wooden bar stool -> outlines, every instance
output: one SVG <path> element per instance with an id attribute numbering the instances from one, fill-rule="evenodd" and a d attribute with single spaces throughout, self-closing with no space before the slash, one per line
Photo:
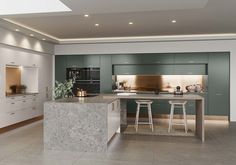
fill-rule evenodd
<path id="1" fill-rule="evenodd" d="M 173 100 L 168 102 L 170 103 L 168 104 L 171 104 L 171 108 L 169 122 L 169 126 L 168 130 L 169 134 L 172 129 L 172 125 L 174 124 L 175 125 L 184 125 L 185 127 L 185 132 L 186 134 L 188 129 L 187 126 L 187 122 L 186 109 L 185 104 L 186 106 L 187 101 L 181 100 Z M 175 108 L 182 108 L 183 111 L 184 123 L 173 123 L 173 117 Z"/>
<path id="2" fill-rule="evenodd" d="M 136 116 L 135 123 L 135 128 L 137 133 L 138 129 L 138 124 L 149 124 L 152 131 L 153 133 L 153 121 L 152 116 L 151 105 L 153 101 L 149 100 L 137 100 L 135 101 L 137 104 Z M 139 113 L 141 108 L 147 108 L 148 112 L 148 117 L 149 121 L 147 122 L 139 122 Z"/>

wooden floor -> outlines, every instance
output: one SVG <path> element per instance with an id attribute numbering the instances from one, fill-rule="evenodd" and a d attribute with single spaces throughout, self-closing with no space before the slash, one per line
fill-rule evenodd
<path id="1" fill-rule="evenodd" d="M 84 153 L 60 151 L 47 151 L 43 149 L 43 124 L 41 120 L 32 124 L 4 133 L 0 134 L 0 165 L 235 165 L 236 159 L 236 124 L 229 125 L 226 121 L 206 121 L 206 142 L 202 143 L 199 139 L 192 137 L 180 137 L 132 135 L 117 134 L 110 143 L 109 146 L 108 152 L 104 153 Z"/>

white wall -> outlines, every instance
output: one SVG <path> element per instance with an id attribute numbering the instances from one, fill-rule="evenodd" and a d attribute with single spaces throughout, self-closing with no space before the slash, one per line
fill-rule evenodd
<path id="1" fill-rule="evenodd" d="M 4 44 L 13 46 L 21 48 L 35 51 L 49 54 L 53 54 L 54 52 L 54 44 L 47 42 L 35 39 L 35 38 L 28 36 L 26 36 L 20 33 L 21 32 L 16 32 L 5 29 L 0 27 L 0 44 Z"/>
<path id="2" fill-rule="evenodd" d="M 231 84 L 230 89 L 230 121 L 236 122 L 236 101 L 233 100 L 236 98 L 236 83 L 236 40 L 200 40 L 196 41 L 192 40 L 186 41 L 175 41 L 141 42 L 117 43 L 102 43 L 80 44 L 56 45 L 55 48 L 55 55 L 76 54 L 108 54 L 131 53 L 162 53 L 185 52 L 213 52 L 230 51 L 230 84 Z"/>

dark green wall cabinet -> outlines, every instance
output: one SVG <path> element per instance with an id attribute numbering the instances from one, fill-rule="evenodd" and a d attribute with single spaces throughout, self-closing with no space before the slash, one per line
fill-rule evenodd
<path id="1" fill-rule="evenodd" d="M 169 75 L 173 74 L 173 65 L 148 65 L 144 64 L 146 65 L 114 65 L 113 68 L 113 75 Z"/>
<path id="2" fill-rule="evenodd" d="M 55 59 L 55 80 L 59 81 L 60 82 L 64 82 L 66 79 L 66 73 L 67 61 L 67 57 L 65 56 L 56 56 Z"/>
<path id="3" fill-rule="evenodd" d="M 211 53 L 162 53 L 158 54 L 154 53 L 140 54 L 127 54 L 105 55 L 68 55 L 60 56 L 62 55 L 55 56 L 55 79 L 59 81 L 64 81 L 66 78 L 66 68 L 71 67 L 100 67 L 100 93 L 112 93 L 112 74 L 115 75 L 208 75 L 208 93 L 204 95 L 206 102 L 206 115 L 216 115 L 225 116 L 229 115 L 229 105 L 230 93 L 229 89 L 230 85 L 230 69 L 229 71 L 230 63 L 230 54 L 227 52 L 215 53 Z M 168 114 L 170 107 L 167 101 L 153 101 L 153 111 L 157 114 Z M 136 104 L 134 100 L 130 100 L 127 105 L 128 107 L 128 113 L 135 113 L 136 109 Z M 187 114 L 195 114 L 195 102 L 187 102 Z"/>
<path id="4" fill-rule="evenodd" d="M 174 67 L 173 72 L 174 70 L 173 75 L 207 75 L 207 69 L 206 65 L 202 64 L 194 64 L 176 65 L 175 63 Z"/>
<path id="5" fill-rule="evenodd" d="M 175 64 L 207 64 L 208 62 L 208 54 L 206 53 L 180 53 L 175 55 L 175 61 L 174 59 Z"/>
<path id="6" fill-rule="evenodd" d="M 112 91 L 112 68 L 111 59 L 111 55 L 101 55 L 101 59 L 100 76 L 100 92 L 103 93 L 111 93 Z"/>
<path id="7" fill-rule="evenodd" d="M 173 64 L 174 62 L 174 54 L 137 54 L 127 55 L 121 54 L 123 55 L 112 55 L 112 64 Z"/>
<path id="8" fill-rule="evenodd" d="M 229 68 L 230 67 L 229 62 L 230 62 L 229 53 L 209 53 L 208 75 L 209 73 L 208 78 L 209 82 L 208 86 L 209 100 L 209 114 L 212 115 L 229 115 L 229 104 L 230 94 L 229 90 L 230 84 L 229 79 L 230 81 Z"/>

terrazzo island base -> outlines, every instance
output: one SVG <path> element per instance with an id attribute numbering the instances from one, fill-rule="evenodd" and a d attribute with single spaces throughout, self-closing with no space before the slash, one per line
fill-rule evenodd
<path id="1" fill-rule="evenodd" d="M 130 96 L 119 96 L 112 94 L 102 95 L 94 97 L 81 99 L 77 98 L 45 102 L 44 107 L 44 148 L 50 150 L 65 150 L 69 151 L 92 152 L 106 152 L 108 142 L 119 127 L 123 128 L 127 126 L 127 114 L 126 105 L 127 99 L 149 99 L 186 100 L 196 100 L 196 135 L 204 142 L 204 98 L 197 95 L 185 95 L 180 97 L 176 97 L 172 95 L 139 94 Z"/>

